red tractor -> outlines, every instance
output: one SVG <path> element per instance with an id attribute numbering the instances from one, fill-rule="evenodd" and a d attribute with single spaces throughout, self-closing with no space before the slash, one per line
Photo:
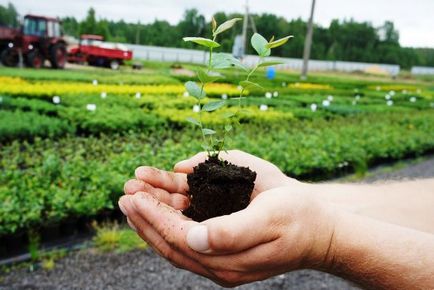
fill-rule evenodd
<path id="1" fill-rule="evenodd" d="M 132 51 L 122 44 L 116 43 L 105 42 L 102 36 L 96 35 L 85 34 L 80 37 L 79 45 L 70 49 L 68 53 L 68 61 L 72 63 L 87 63 L 93 66 L 102 66 L 109 67 L 114 70 L 118 69 L 120 65 L 124 63 L 124 61 L 132 59 Z"/>
<path id="2" fill-rule="evenodd" d="M 29 67 L 38 68 L 42 67 L 46 59 L 48 59 L 52 67 L 61 69 L 65 67 L 67 53 L 66 48 L 66 42 L 63 38 L 60 19 L 41 16 L 31 15 L 26 15 L 22 26 L 18 29 L 4 27 L 0 27 L 0 58 L 2 63 L 6 66 L 16 66 L 23 62 Z"/>

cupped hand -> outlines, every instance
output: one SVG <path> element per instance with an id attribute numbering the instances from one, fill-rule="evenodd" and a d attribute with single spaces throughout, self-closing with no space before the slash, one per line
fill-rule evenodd
<path id="1" fill-rule="evenodd" d="M 182 161 L 175 165 L 174 172 L 170 172 L 147 166 L 143 166 L 136 169 L 135 173 L 136 179 L 128 180 L 124 187 L 125 194 L 133 194 L 140 191 L 151 193 L 159 200 L 176 209 L 184 209 L 188 207 L 189 201 L 187 197 L 188 187 L 186 175 L 192 172 L 194 167 L 205 160 L 207 157 L 206 153 L 200 153 L 187 160 Z M 239 150 L 231 150 L 227 152 L 221 152 L 219 157 L 232 163 L 241 166 L 248 167 L 258 173 L 252 195 L 252 199 L 262 192 L 270 189 L 287 185 L 296 185 L 301 183 L 296 180 L 289 178 L 283 173 L 273 164 L 265 160 Z"/>
<path id="2" fill-rule="evenodd" d="M 201 223 L 192 221 L 170 206 L 162 202 L 152 194 L 140 192 L 122 197 L 119 204 L 131 225 L 145 241 L 161 255 L 176 266 L 204 276 L 223 286 L 234 286 L 263 279 L 295 269 L 314 267 L 321 267 L 327 256 L 333 234 L 334 218 L 333 211 L 326 205 L 308 194 L 300 193 L 288 187 L 280 187 L 265 191 L 256 197 L 247 208 L 230 215 L 213 218 Z"/>

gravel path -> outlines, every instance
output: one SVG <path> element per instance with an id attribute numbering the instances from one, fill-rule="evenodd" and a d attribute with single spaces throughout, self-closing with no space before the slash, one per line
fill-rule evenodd
<path id="1" fill-rule="evenodd" d="M 122 254 L 110 253 L 102 254 L 90 249 L 71 253 L 66 257 L 56 262 L 56 266 L 51 272 L 40 269 L 30 273 L 27 269 L 16 269 L 0 277 L 0 290 L 26 289 L 42 289 L 47 290 L 56 289 L 154 289 L 223 289 L 210 281 L 183 270 L 176 269 L 167 262 L 159 257 L 150 250 L 142 251 L 134 251 Z M 337 277 L 325 273 L 309 270 L 302 270 L 278 276 L 271 279 L 242 286 L 236 289 L 361 289 L 353 284 Z M 411 163 L 403 166 L 381 167 L 374 169 L 364 180 L 368 182 L 386 179 L 419 178 L 434 177 L 434 156 L 416 163 Z"/>

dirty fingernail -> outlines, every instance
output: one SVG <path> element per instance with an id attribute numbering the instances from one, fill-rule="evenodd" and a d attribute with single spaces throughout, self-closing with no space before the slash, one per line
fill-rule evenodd
<path id="1" fill-rule="evenodd" d="M 137 229 L 134 225 L 130 220 L 131 219 L 127 218 L 127 222 L 131 229 L 135 231 L 136 233 L 137 231 Z"/>
<path id="2" fill-rule="evenodd" d="M 210 251 L 210 249 L 208 239 L 208 231 L 206 226 L 202 225 L 198 225 L 190 229 L 188 233 L 186 238 L 187 240 L 187 244 L 188 244 L 190 248 L 198 252 L 206 253 Z"/>

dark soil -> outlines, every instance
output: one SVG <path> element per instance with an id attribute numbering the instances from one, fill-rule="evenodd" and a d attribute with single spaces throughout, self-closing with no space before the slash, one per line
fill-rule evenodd
<path id="1" fill-rule="evenodd" d="M 254 187 L 254 182 L 256 178 L 256 173 L 247 167 L 240 167 L 218 159 L 218 157 L 210 157 L 209 159 L 195 167 L 193 173 L 187 175 L 187 179 L 189 187 L 190 207 L 183 212 L 183 214 L 199 222 L 215 217 L 230 214 L 241 210 L 247 207 L 250 201 L 250 197 Z"/>

